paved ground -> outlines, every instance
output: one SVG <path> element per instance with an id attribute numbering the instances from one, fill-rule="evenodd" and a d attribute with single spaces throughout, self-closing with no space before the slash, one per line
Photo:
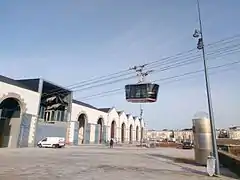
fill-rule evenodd
<path id="1" fill-rule="evenodd" d="M 100 146 L 81 146 L 79 147 L 70 147 L 62 149 L 45 149 L 33 148 L 11 149 L 0 149 L 0 180 L 25 180 L 29 179 L 40 180 L 80 180 L 99 180 L 103 179 L 124 180 L 138 180 L 145 179 L 149 180 L 156 179 L 178 180 L 197 179 L 215 179 L 207 176 L 205 172 L 205 168 L 183 163 L 175 162 L 171 158 L 173 154 L 179 157 L 188 157 L 193 155 L 192 150 L 183 150 L 163 148 L 155 149 L 147 149 L 128 147 L 117 147 L 113 149 Z M 223 176 L 216 179 L 235 179 Z"/>

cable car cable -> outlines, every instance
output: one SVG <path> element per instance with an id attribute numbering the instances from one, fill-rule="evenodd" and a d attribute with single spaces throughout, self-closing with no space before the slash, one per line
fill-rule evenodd
<path id="1" fill-rule="evenodd" d="M 117 90 L 112 90 L 112 91 L 116 91 Z M 227 55 L 229 54 L 224 54 Z M 215 59 L 210 59 L 213 60 Z M 107 90 L 106 93 L 108 92 Z M 120 89 L 116 89 L 118 90 Z M 240 52 L 240 51 L 239 50 L 239 52 Z M 221 55 L 221 57 L 222 57 L 222 56 Z M 217 58 L 217 57 L 216 56 L 216 58 Z M 185 65 L 185 64 L 184 63 L 184 65 Z"/>
<path id="2" fill-rule="evenodd" d="M 236 34 L 236 35 L 226 38 L 210 43 L 205 45 L 205 47 L 209 47 L 207 48 L 214 46 L 219 43 L 227 44 L 228 42 L 227 40 L 231 40 L 230 42 L 233 42 L 235 38 L 240 38 L 240 34 Z M 179 56 L 184 54 L 185 53 L 190 53 L 195 51 L 197 52 L 199 51 L 195 48 L 191 49 L 187 51 L 181 52 L 176 54 L 175 56 Z M 171 57 L 167 57 L 159 60 L 153 61 L 149 63 L 148 64 L 148 65 L 153 64 L 157 62 L 159 62 L 165 59 L 169 59 Z"/>
<path id="3" fill-rule="evenodd" d="M 201 70 L 198 71 L 188 72 L 180 75 L 169 77 L 156 80 L 152 81 L 155 82 L 166 80 L 171 79 L 175 77 L 180 77 L 184 75 L 184 76 L 187 75 L 193 74 L 195 73 L 193 72 L 198 73 L 203 71 Z M 108 93 L 115 92 L 122 90 L 125 90 L 122 88 L 118 88 L 113 90 L 102 92 L 103 93 L 99 93 L 96 95 L 96 94 L 89 96 L 83 97 L 81 98 L 81 97 L 77 99 L 84 99 L 91 97 L 89 98 L 99 95 Z M 240 61 L 234 61 L 236 62 L 228 63 L 221 65 L 208 68 L 210 69 L 214 69 L 223 67 L 232 65 L 240 63 Z"/>
<path id="4" fill-rule="evenodd" d="M 170 69 L 179 67 L 187 65 L 194 63 L 196 63 L 198 61 L 196 57 L 195 55 L 195 57 L 189 60 L 187 60 L 183 62 L 178 62 L 174 64 L 170 65 L 159 70 L 155 70 L 153 73 L 165 71 Z M 135 78 L 136 78 L 136 75 L 132 76 L 116 80 L 99 84 L 84 88 L 80 89 L 78 89 L 72 92 L 76 92 L 86 90 L 93 88 L 98 87 L 105 85 L 112 84 L 123 81 L 128 80 Z M 228 52 L 232 53 L 231 51 L 233 50 L 229 49 L 228 51 L 226 50 L 220 53 L 219 54 L 223 56 L 225 54 L 222 54 Z M 209 54 L 207 55 L 214 55 L 215 53 L 213 52 Z M 240 50 L 238 49 L 233 49 L 236 50 Z M 201 56 L 197 57 L 200 58 L 200 57 Z"/>
<path id="5" fill-rule="evenodd" d="M 108 75 L 104 75 L 106 76 L 102 76 L 98 78 L 92 78 L 95 79 L 100 79 L 106 77 L 108 77 L 107 79 L 106 79 L 103 81 L 108 80 L 112 79 L 112 78 L 107 76 L 110 76 Z M 43 97 L 46 96 L 53 94 L 55 94 L 61 91 L 60 89 L 60 91 L 56 91 L 52 93 L 47 93 L 43 94 Z M 128 72 L 129 70 L 128 68 L 128 70 L 124 70 L 116 73 L 112 73 L 111 75 L 116 75 L 124 72 Z M 130 73 L 123 74 L 125 75 L 114 76 L 113 78 L 115 78 L 128 75 L 131 74 L 133 74 L 129 72 Z M 227 37 L 226 39 L 223 39 L 219 41 L 217 41 L 217 43 L 219 42 L 223 42 L 228 43 L 224 41 L 227 41 Z M 88 84 L 87 85 L 95 83 L 97 83 L 101 80 L 97 80 L 99 81 L 92 82 L 86 83 Z M 70 90 L 76 88 L 80 87 L 79 86 L 78 83 L 76 83 L 75 86 L 78 85 L 78 86 L 76 87 L 71 88 Z M 157 61 L 155 61 L 151 63 L 148 63 L 147 65 L 151 64 L 155 62 L 157 62 Z M 89 80 L 84 80 L 86 81 L 79 82 L 82 83 L 82 82 L 86 82 Z M 214 45 L 214 43 L 210 43 L 212 44 L 208 44 L 210 45 Z M 234 36 L 234 37 L 238 37 L 240 35 L 236 36 L 238 35 Z M 179 55 L 184 53 L 180 53 L 177 55 Z M 191 49 L 190 51 L 186 51 L 188 52 L 192 51 Z M 174 58 L 174 56 L 172 56 L 170 57 Z M 82 86 L 86 86 L 86 84 L 84 85 Z M 159 61 L 160 61 L 162 60 L 158 60 L 159 63 Z M 126 78 L 124 79 L 129 79 L 127 78 Z M 168 59 L 170 58 L 169 56 Z M 75 84 L 71 85 L 72 86 Z M 165 59 L 166 61 L 166 58 Z"/>
<path id="6" fill-rule="evenodd" d="M 77 87 L 73 87 L 69 90 L 73 90 L 74 88 L 78 88 L 79 86 L 83 86 L 81 87 L 94 83 L 98 83 L 99 81 L 99 80 L 105 77 L 109 77 L 106 79 L 104 79 L 104 81 L 109 80 L 112 78 L 108 76 L 120 74 L 126 72 L 127 72 L 129 73 L 124 74 L 117 76 L 111 77 L 114 78 L 115 78 L 128 75 L 133 73 L 134 72 L 128 72 L 129 71 L 129 69 L 127 70 L 123 70 L 116 73 L 113 73 L 109 75 L 102 76 L 98 78 L 96 76 L 96 78 L 92 78 L 92 80 L 96 79 L 94 82 L 89 82 L 88 81 L 88 80 L 83 81 L 79 83 L 71 84 L 73 85 L 66 86 L 66 90 L 68 87 L 75 86 Z M 215 45 L 216 47 L 216 43 L 220 43 L 221 42 L 226 43 L 230 43 L 226 40 L 230 39 L 234 39 L 229 42 L 231 42 L 235 39 L 232 38 L 240 37 L 240 35 L 236 35 L 229 38 L 226 38 L 218 41 L 215 43 L 211 43 L 206 46 L 210 46 Z M 158 62 L 163 61 L 168 61 L 170 57 L 171 58 L 173 58 L 177 55 L 173 56 L 171 56 L 164 59 L 164 58 L 160 60 L 145 64 L 145 66 Z M 56 91 L 52 91 L 52 94 L 56 94 L 55 93 L 63 91 L 62 88 L 58 88 L 62 90 Z M 43 94 L 43 97 L 51 94 L 51 92 Z M 82 85 L 79 85 L 85 82 L 88 82 Z M 178 55 L 182 54 L 182 55 L 185 53 L 179 53 Z M 187 51 L 188 52 L 192 51 L 194 49 Z M 187 55 L 189 55 L 188 53 Z M 162 63 L 164 62 L 162 62 L 160 62 Z M 98 79 L 99 79 L 98 81 L 97 79 Z"/>
<path id="7" fill-rule="evenodd" d="M 119 88 L 121 89 L 117 91 L 116 89 L 115 93 L 105 95 L 94 97 L 90 97 L 82 99 L 80 100 L 85 101 L 93 99 L 100 98 L 108 96 L 116 95 L 121 93 L 125 93 L 124 90 L 125 89 Z M 183 80 L 185 80 L 183 79 L 176 79 L 174 80 L 161 83 L 161 86 L 163 84 L 167 84 L 178 81 Z M 232 68 L 230 69 L 229 69 L 221 71 L 213 72 L 215 73 L 211 72 L 210 74 L 216 74 L 216 73 L 228 71 L 234 69 Z M 122 92 L 118 92 L 121 90 L 122 90 Z M 190 79 L 188 78 L 190 77 L 186 78 L 185 79 Z M 197 74 L 196 72 L 195 74 Z M 190 78 L 192 78 L 191 76 Z"/>
<path id="8" fill-rule="evenodd" d="M 212 52 L 205 53 L 208 55 L 208 56 L 216 53 L 217 52 L 225 51 L 229 49 L 230 48 L 239 48 L 240 47 L 240 43 L 239 43 L 237 44 L 236 44 L 229 46 L 217 49 L 216 51 Z M 196 54 L 198 55 L 188 57 L 188 58 L 192 57 L 190 58 L 197 58 L 201 57 L 201 54 Z M 154 67 L 157 67 L 161 65 L 160 63 L 159 65 L 155 65 Z M 147 68 L 154 68 L 150 66 L 150 67 Z"/>
<path id="9" fill-rule="evenodd" d="M 195 56 L 193 59 L 187 60 L 183 62 L 180 62 L 167 66 L 168 67 L 164 67 L 158 70 L 153 71 L 152 73 L 162 72 L 167 70 L 183 66 L 198 62 L 199 61 L 200 63 L 200 57 L 196 58 Z M 74 92 L 77 92 L 91 89 L 92 88 L 98 87 L 106 85 L 108 85 L 123 81 L 128 80 L 135 78 L 136 78 L 136 75 L 132 76 L 130 76 L 125 78 L 117 79 L 119 80 L 114 80 L 112 81 L 99 84 L 88 87 L 75 90 Z M 224 52 L 220 53 L 221 56 L 225 55 L 222 53 Z M 233 53 L 230 51 L 225 51 L 228 52 Z M 236 49 L 239 50 L 240 50 L 240 48 Z M 214 55 L 213 53 L 210 55 Z"/>
<path id="10" fill-rule="evenodd" d="M 196 74 L 204 71 L 202 70 L 198 70 L 196 71 L 192 71 L 177 75 L 169 77 L 163 78 L 157 80 L 151 81 L 154 82 L 165 81 L 167 80 L 176 78 L 185 76 L 195 74 Z M 78 99 L 84 100 L 88 100 L 90 97 L 90 99 L 96 96 L 104 94 L 107 94 L 108 97 L 109 94 L 107 93 L 115 92 L 119 93 L 119 91 L 123 90 L 124 93 L 124 89 L 122 88 L 118 88 L 113 90 L 107 91 L 105 91 L 101 93 L 95 94 L 94 95 L 77 98 Z M 238 64 L 240 63 L 240 59 L 239 61 L 235 61 L 231 63 L 228 63 L 221 65 L 209 67 L 208 69 L 216 69 L 228 66 L 232 66 L 233 65 Z M 222 70 L 220 71 L 216 71 L 219 72 L 223 72 L 226 70 Z M 214 72 L 209 73 L 211 74 Z M 176 81 L 175 79 L 174 81 Z"/>

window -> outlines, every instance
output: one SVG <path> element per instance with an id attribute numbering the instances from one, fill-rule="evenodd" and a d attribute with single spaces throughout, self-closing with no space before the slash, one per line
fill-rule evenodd
<path id="1" fill-rule="evenodd" d="M 51 111 L 51 120 L 54 121 L 55 121 L 55 111 Z"/>
<path id="2" fill-rule="evenodd" d="M 44 121 L 49 121 L 49 112 L 45 112 L 44 115 Z"/>
<path id="3" fill-rule="evenodd" d="M 44 107 L 42 106 L 40 106 L 40 109 L 39 114 L 40 118 L 44 119 Z"/>
<path id="4" fill-rule="evenodd" d="M 43 142 L 47 141 L 47 138 L 45 138 L 41 141 Z"/>
<path id="5" fill-rule="evenodd" d="M 61 111 L 61 116 L 60 121 L 64 121 L 65 117 L 64 118 L 65 112 L 66 111 Z"/>

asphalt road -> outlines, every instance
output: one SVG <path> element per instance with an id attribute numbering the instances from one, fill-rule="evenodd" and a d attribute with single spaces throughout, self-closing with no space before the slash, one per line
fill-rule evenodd
<path id="1" fill-rule="evenodd" d="M 190 163 L 177 162 L 171 157 L 178 157 L 187 158 L 193 156 L 192 150 L 185 150 L 165 148 L 153 149 L 147 149 L 132 147 L 117 147 L 112 149 L 102 146 L 80 146 L 78 147 L 68 147 L 61 149 L 30 148 L 14 149 L 0 149 L 0 180 L 41 180 L 67 180 L 100 180 L 104 179 L 121 180 L 140 180 L 145 179 L 149 180 L 156 179 L 178 180 L 197 179 L 215 179 L 207 176 L 204 167 L 195 166 Z M 222 176 L 216 179 L 235 179 L 226 176 Z M 224 169 L 225 175 L 230 173 Z"/>

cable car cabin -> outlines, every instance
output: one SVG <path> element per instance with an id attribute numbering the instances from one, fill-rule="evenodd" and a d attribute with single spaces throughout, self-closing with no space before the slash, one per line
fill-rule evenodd
<path id="1" fill-rule="evenodd" d="M 159 86 L 158 84 L 146 83 L 142 83 L 140 84 L 134 84 L 126 85 L 125 87 L 125 91 L 126 99 L 128 102 L 137 103 L 149 103 L 156 102 L 157 100 L 157 98 Z"/>

